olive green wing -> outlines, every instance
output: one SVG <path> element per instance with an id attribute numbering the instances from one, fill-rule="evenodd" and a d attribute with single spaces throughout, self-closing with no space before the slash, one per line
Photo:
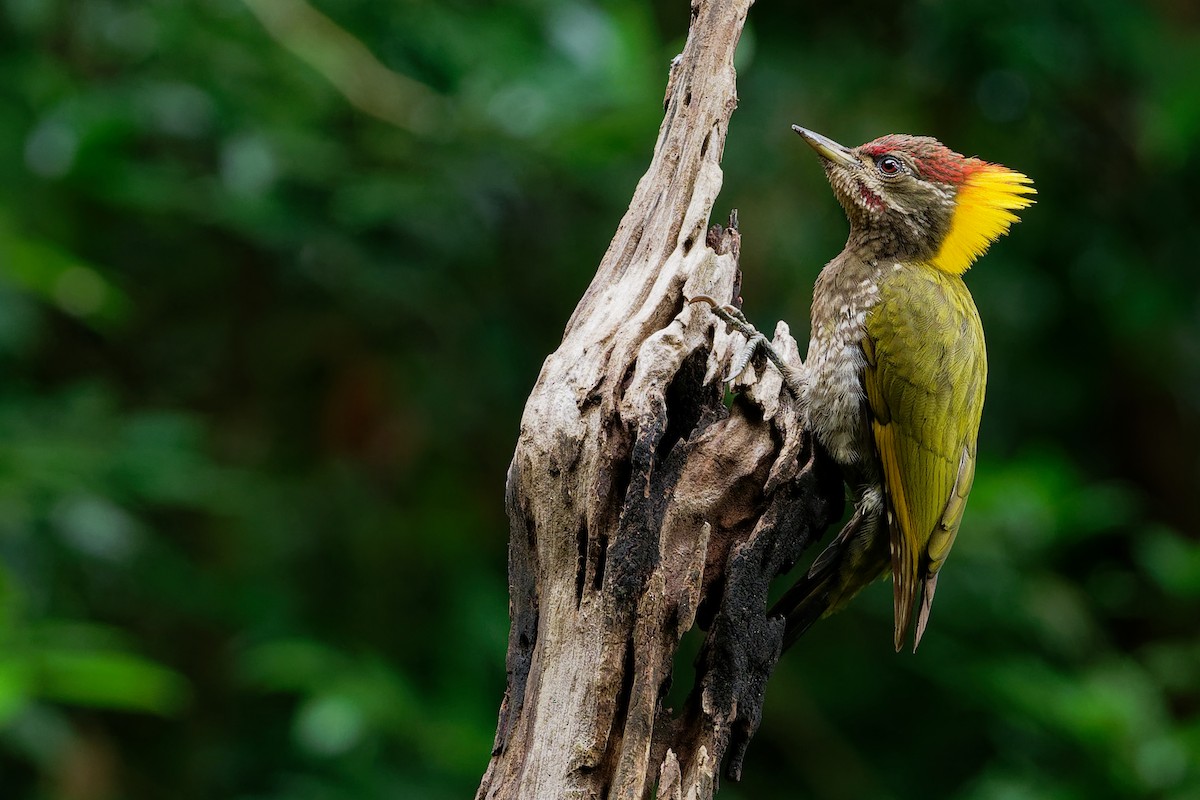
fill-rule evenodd
<path id="1" fill-rule="evenodd" d="M 872 428 L 883 475 L 892 545 L 896 649 L 903 647 L 919 585 L 923 590 L 914 649 L 923 634 L 936 585 L 937 574 L 954 541 L 973 479 L 977 436 L 986 379 L 986 358 L 982 329 L 974 304 L 960 279 L 923 268 L 911 268 L 893 273 L 880 287 L 880 300 L 866 318 L 864 385 L 872 417 Z"/>

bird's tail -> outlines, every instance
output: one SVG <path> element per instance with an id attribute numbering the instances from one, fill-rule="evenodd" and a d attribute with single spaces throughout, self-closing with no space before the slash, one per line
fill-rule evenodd
<path id="1" fill-rule="evenodd" d="M 784 652 L 819 619 L 842 608 L 863 588 L 886 572 L 890 564 L 889 540 L 877 514 L 866 514 L 857 509 L 844 528 L 816 559 L 806 574 L 780 598 L 771 610 L 771 615 L 783 615 L 786 620 L 783 648 Z"/>

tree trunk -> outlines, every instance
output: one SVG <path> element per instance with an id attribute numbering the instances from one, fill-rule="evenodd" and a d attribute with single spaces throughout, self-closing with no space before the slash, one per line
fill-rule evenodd
<path id="1" fill-rule="evenodd" d="M 723 178 L 719 164 L 736 98 L 733 55 L 751 0 L 693 0 L 688 44 L 671 66 L 663 121 L 653 159 L 592 282 L 568 323 L 560 347 L 547 358 L 524 411 L 505 496 L 511 526 L 509 581 L 512 623 L 507 658 L 508 681 L 492 755 L 477 799 L 646 798 L 657 788 L 658 798 L 711 798 L 722 759 L 729 757 L 729 774 L 738 777 L 745 748 L 759 722 L 765 684 L 779 656 L 784 622 L 765 614 L 770 579 L 784 571 L 842 510 L 842 488 L 836 468 L 810 444 L 777 371 L 749 369 L 728 409 L 721 375 L 742 337 L 729 335 L 705 306 L 686 302 L 697 294 L 737 302 L 739 235 L 735 227 L 706 229 Z M 680 639 L 694 624 L 707 631 L 690 696 L 678 712 L 664 707 Z M 784 357 L 796 358 L 796 344 L 781 322 L 773 341 Z"/>

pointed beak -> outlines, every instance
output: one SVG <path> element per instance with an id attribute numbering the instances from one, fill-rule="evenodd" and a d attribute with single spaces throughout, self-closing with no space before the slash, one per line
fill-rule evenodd
<path id="1" fill-rule="evenodd" d="M 797 125 L 792 125 L 792 129 L 804 139 L 821 157 L 835 164 L 845 167 L 857 167 L 861 165 L 850 149 L 820 134 Z"/>

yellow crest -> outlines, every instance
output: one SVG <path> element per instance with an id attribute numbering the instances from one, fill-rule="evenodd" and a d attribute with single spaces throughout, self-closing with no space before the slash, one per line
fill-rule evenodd
<path id="1" fill-rule="evenodd" d="M 980 166 L 967 172 L 957 192 L 956 203 L 949 230 L 932 262 L 933 266 L 947 273 L 960 275 L 968 269 L 975 260 L 985 253 L 990 244 L 1008 231 L 1011 225 L 1019 219 L 1014 211 L 1027 207 L 1035 201 L 1026 195 L 1036 194 L 1030 178 L 1023 174 L 998 165 L 979 162 Z"/>

